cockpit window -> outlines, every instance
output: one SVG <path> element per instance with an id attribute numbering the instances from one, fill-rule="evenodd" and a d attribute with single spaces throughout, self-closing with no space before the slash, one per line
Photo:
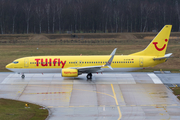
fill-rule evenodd
<path id="1" fill-rule="evenodd" d="M 13 61 L 14 64 L 17 64 L 19 62 L 17 61 Z"/>

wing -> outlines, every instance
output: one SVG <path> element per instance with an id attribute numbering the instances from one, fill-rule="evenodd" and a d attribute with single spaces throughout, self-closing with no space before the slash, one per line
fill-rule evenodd
<path id="1" fill-rule="evenodd" d="M 166 54 L 164 55 L 166 56 L 162 57 L 153 58 L 153 60 L 156 60 L 167 59 L 170 57 L 171 57 L 172 53 L 168 53 L 170 54 Z"/>
<path id="2" fill-rule="evenodd" d="M 81 67 L 77 68 L 78 70 L 78 72 L 85 73 L 90 73 L 101 72 L 102 70 L 100 69 L 104 66 L 90 66 L 88 67 Z"/>
<path id="3" fill-rule="evenodd" d="M 100 68 L 107 66 L 111 69 L 113 70 L 113 67 L 112 69 L 111 64 L 112 62 L 117 49 L 116 47 L 111 54 L 110 53 L 111 57 L 105 65 L 95 66 L 80 67 L 71 67 L 71 69 L 76 69 L 79 71 L 77 72 L 84 73 L 91 73 L 100 72 L 104 71 Z"/>

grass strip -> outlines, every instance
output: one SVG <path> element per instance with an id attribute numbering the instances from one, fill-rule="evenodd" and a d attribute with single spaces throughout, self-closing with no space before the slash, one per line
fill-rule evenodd
<path id="1" fill-rule="evenodd" d="M 13 100 L 7 99 L 2 99 L 1 97 L 0 102 L 0 119 L 3 120 L 43 120 L 47 118 L 48 114 L 48 110 L 46 109 L 39 109 L 42 108 L 41 106 L 25 102 Z M 29 104 L 29 107 L 25 107 L 25 104 Z"/>
<path id="2" fill-rule="evenodd" d="M 170 88 L 173 92 L 174 96 L 175 94 L 180 101 L 180 87 L 170 87 Z"/>

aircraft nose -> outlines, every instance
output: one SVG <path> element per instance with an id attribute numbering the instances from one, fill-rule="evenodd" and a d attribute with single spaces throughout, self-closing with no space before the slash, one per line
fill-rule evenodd
<path id="1" fill-rule="evenodd" d="M 8 69 L 13 68 L 13 67 L 12 63 L 8 63 L 10 64 L 6 65 L 7 70 Z"/>

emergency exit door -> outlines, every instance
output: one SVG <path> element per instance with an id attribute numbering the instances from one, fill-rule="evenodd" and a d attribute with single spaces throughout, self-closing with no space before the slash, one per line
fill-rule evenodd
<path id="1" fill-rule="evenodd" d="M 139 66 L 142 67 L 143 67 L 143 58 L 140 58 L 139 61 Z"/>
<path id="2" fill-rule="evenodd" d="M 29 67 L 29 61 L 26 57 L 26 59 L 24 59 L 24 67 Z"/>

